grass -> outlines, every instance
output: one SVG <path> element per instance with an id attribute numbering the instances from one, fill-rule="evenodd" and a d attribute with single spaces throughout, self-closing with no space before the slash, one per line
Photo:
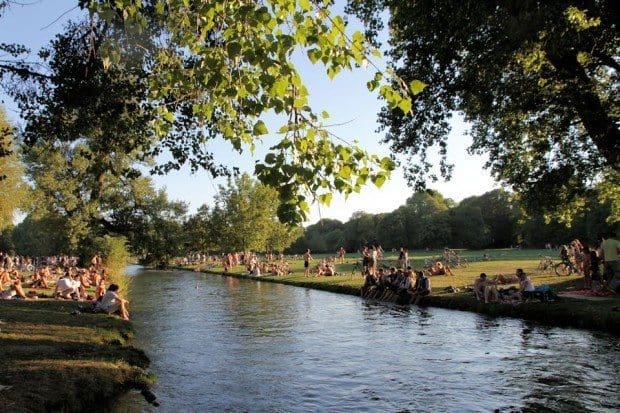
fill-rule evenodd
<path id="1" fill-rule="evenodd" d="M 144 352 L 127 344 L 133 335 L 130 324 L 112 316 L 83 313 L 76 315 L 70 314 L 77 309 L 78 302 L 49 300 L 2 300 L 0 304 L 0 348 L 2 352 L 0 360 L 0 393 L 2 404 L 0 410 L 15 412 L 44 411 L 83 411 L 101 406 L 129 388 L 146 389 L 154 380 L 144 372 L 149 362 Z"/>
<path id="2" fill-rule="evenodd" d="M 583 279 L 580 275 L 558 276 L 552 270 L 544 271 L 537 271 L 541 256 L 551 256 L 557 262 L 556 252 L 545 250 L 527 250 L 496 249 L 480 251 L 459 251 L 460 256 L 470 261 L 466 267 L 453 268 L 454 276 L 430 276 L 433 294 L 421 303 L 427 305 L 505 316 L 518 317 L 535 320 L 550 324 L 608 331 L 616 334 L 620 333 L 620 314 L 617 310 L 620 305 L 620 298 L 614 296 L 604 300 L 595 300 L 564 298 L 559 302 L 544 303 L 530 302 L 516 306 L 505 304 L 487 304 L 476 301 L 472 294 L 464 291 L 467 286 L 471 286 L 480 273 L 484 272 L 491 277 L 498 274 L 513 275 L 517 268 L 522 268 L 531 278 L 535 285 L 548 284 L 557 292 L 583 289 Z M 259 277 L 263 280 L 342 293 L 357 295 L 364 281 L 359 268 L 359 254 L 347 254 L 344 263 L 336 265 L 337 276 L 329 277 L 304 276 L 303 261 L 299 259 L 289 260 L 291 275 L 278 277 L 268 276 Z M 409 254 L 411 267 L 421 269 L 427 261 L 439 260 L 442 251 L 414 251 Z M 389 266 L 396 262 L 397 254 L 387 253 L 382 264 Z M 243 276 L 244 270 L 241 266 L 232 269 L 232 275 Z M 329 255 L 316 254 L 311 266 Z M 224 268 L 214 267 L 209 272 L 221 273 Z M 446 291 L 446 287 L 453 287 L 461 291 L 456 293 Z M 491 258 L 487 261 L 482 260 L 485 254 Z"/>

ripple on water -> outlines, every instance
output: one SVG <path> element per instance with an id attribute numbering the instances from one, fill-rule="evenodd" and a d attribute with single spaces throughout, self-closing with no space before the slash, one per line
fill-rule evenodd
<path id="1" fill-rule="evenodd" d="M 541 410 L 562 412 L 581 411 L 618 411 L 618 358 L 620 347 L 615 339 L 605 334 L 540 326 L 519 320 L 489 317 L 463 312 L 400 306 L 362 300 L 358 298 L 280 285 L 187 273 L 135 272 L 132 289 L 141 293 L 131 300 L 138 345 L 148 353 L 158 381 L 154 389 L 162 406 L 159 411 L 306 412 L 460 412 Z M 116 411 L 153 410 L 131 394 L 119 402 Z"/>

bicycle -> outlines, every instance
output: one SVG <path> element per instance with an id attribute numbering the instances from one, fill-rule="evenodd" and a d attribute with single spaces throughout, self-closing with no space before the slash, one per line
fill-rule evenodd
<path id="1" fill-rule="evenodd" d="M 540 259 L 537 269 L 540 272 L 550 271 L 550 270 L 554 269 L 556 264 L 551 257 L 539 255 Z"/>
<path id="2" fill-rule="evenodd" d="M 569 276 L 574 273 L 578 273 L 580 271 L 569 261 L 563 261 L 554 265 L 554 268 L 556 275 L 561 276 Z"/>

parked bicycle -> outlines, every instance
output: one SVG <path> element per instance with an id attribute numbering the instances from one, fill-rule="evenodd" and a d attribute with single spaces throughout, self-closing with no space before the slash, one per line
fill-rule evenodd
<path id="1" fill-rule="evenodd" d="M 537 269 L 540 272 L 550 271 L 554 269 L 556 264 L 551 257 L 547 256 L 539 255 L 540 259 Z"/>
<path id="2" fill-rule="evenodd" d="M 580 272 L 578 268 L 570 261 L 562 261 L 554 265 L 554 268 L 556 275 L 561 276 L 569 276 L 574 273 L 578 273 Z"/>

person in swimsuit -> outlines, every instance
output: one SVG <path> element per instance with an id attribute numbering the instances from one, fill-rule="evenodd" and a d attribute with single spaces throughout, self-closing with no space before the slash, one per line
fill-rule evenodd
<path id="1" fill-rule="evenodd" d="M 309 276 L 310 272 L 309 263 L 311 259 L 312 261 L 312 257 L 310 253 L 310 249 L 307 249 L 306 254 L 305 252 L 303 256 L 304 262 L 304 272 L 305 276 Z"/>

